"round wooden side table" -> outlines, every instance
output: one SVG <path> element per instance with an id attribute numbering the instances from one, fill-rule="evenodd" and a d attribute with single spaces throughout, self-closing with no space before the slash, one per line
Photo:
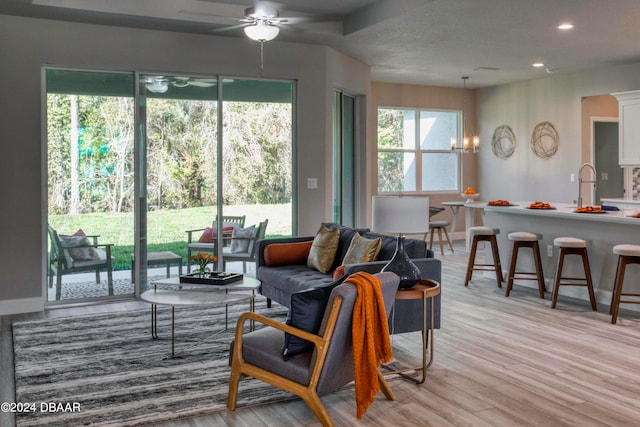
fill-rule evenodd
<path id="1" fill-rule="evenodd" d="M 385 372 L 384 375 L 398 374 L 405 378 L 418 384 L 424 383 L 426 376 L 426 370 L 431 366 L 434 356 L 434 334 L 435 312 L 435 297 L 440 294 L 441 288 L 440 284 L 436 281 L 429 279 L 421 279 L 417 284 L 410 288 L 406 289 L 398 289 L 395 296 L 395 300 L 410 300 L 421 299 L 423 310 L 422 349 L 422 366 Z M 431 306 L 430 327 L 427 329 L 427 299 L 431 300 Z M 417 371 L 422 370 L 422 377 L 420 380 L 404 373 L 408 371 Z M 427 343 L 429 348 L 429 357 L 427 361 Z M 427 342 L 427 334 L 429 331 L 429 337 Z"/>

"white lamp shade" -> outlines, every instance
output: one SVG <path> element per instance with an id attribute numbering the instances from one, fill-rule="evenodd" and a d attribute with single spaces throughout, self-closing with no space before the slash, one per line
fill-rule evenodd
<path id="1" fill-rule="evenodd" d="M 273 40 L 279 33 L 279 27 L 266 23 L 258 22 L 256 24 L 244 27 L 244 31 L 247 36 L 252 39 L 258 41 L 263 42 Z"/>
<path id="2" fill-rule="evenodd" d="M 429 197 L 425 196 L 374 196 L 372 200 L 372 210 L 373 214 L 372 227 L 374 231 L 392 233 L 414 234 L 419 233 L 423 233 L 428 229 L 429 207 Z"/>

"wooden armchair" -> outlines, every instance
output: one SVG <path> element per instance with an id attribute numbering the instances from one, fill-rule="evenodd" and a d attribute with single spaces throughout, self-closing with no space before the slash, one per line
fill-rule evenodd
<path id="1" fill-rule="evenodd" d="M 261 239 L 264 239 L 268 222 L 266 218 L 263 222 L 259 223 L 253 236 L 249 237 L 234 237 L 230 238 L 231 246 L 223 248 L 223 270 L 225 270 L 227 261 L 242 261 L 243 265 L 243 273 L 246 273 L 246 263 L 251 262 L 255 263 L 257 258 L 256 251 L 257 246 L 256 242 Z M 247 251 L 231 252 L 234 248 L 234 241 L 239 242 L 244 242 L 247 247 Z"/>
<path id="2" fill-rule="evenodd" d="M 356 287 L 347 280 L 332 291 L 318 335 L 313 334 L 252 312 L 242 314 L 238 320 L 234 341 L 231 345 L 231 369 L 227 407 L 235 411 L 240 378 L 250 376 L 292 393 L 302 398 L 324 426 L 334 426 L 330 416 L 320 400 L 320 396 L 333 392 L 354 380 L 354 369 L 352 331 L 352 316 L 357 292 Z M 282 355 L 282 345 L 285 332 L 314 343 L 314 350 L 284 361 Z M 382 281 L 382 291 L 387 313 L 391 312 L 399 280 L 397 275 L 388 272 L 375 275 Z M 378 371 L 378 381 L 381 390 L 390 401 L 396 399 L 382 375 Z M 254 332 L 243 334 L 245 323 L 249 319 L 267 326 Z"/>
<path id="3" fill-rule="evenodd" d="M 111 255 L 111 248 L 114 244 L 98 244 L 98 235 L 83 236 L 92 240 L 93 244 L 81 243 L 67 243 L 63 241 L 55 230 L 48 224 L 48 232 L 50 241 L 49 262 L 49 287 L 53 287 L 53 276 L 56 275 L 56 300 L 60 299 L 61 295 L 62 275 L 70 273 L 91 271 L 95 271 L 96 275 L 96 282 L 100 284 L 100 271 L 102 268 L 106 269 L 108 277 L 108 285 L 109 295 L 113 295 L 113 288 L 112 267 L 114 259 Z M 84 257 L 74 257 L 74 250 L 88 250 L 91 248 L 90 256 Z"/>
<path id="4" fill-rule="evenodd" d="M 198 236 L 207 229 L 205 228 L 198 228 L 200 229 L 185 230 L 188 236 L 187 263 L 187 273 L 190 273 L 191 267 L 190 259 L 193 253 L 204 252 L 216 254 L 217 251 L 215 242 L 198 242 Z M 223 227 L 243 228 L 245 223 L 246 216 L 223 216 Z M 232 232 L 231 230 L 227 232 L 222 232 L 226 242 L 231 236 Z M 217 230 L 217 216 L 210 227 Z"/>

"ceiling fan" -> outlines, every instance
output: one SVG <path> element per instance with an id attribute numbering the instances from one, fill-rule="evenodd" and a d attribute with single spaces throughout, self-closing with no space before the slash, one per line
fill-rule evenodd
<path id="1" fill-rule="evenodd" d="M 174 76 L 170 77 L 158 75 L 159 76 L 146 76 L 140 80 L 145 84 L 146 89 L 154 93 L 166 93 L 170 85 L 171 85 L 177 88 L 184 88 L 190 86 L 205 88 L 216 85 L 218 79 L 212 78 L 198 78 L 182 76 Z"/>
<path id="2" fill-rule="evenodd" d="M 214 30 L 214 32 L 220 32 L 234 30 L 239 28 L 243 28 L 246 35 L 253 40 L 263 42 L 273 40 L 279 33 L 281 24 L 298 24 L 310 22 L 316 22 L 335 21 L 340 19 L 334 16 L 321 16 L 305 14 L 301 14 L 294 16 L 280 17 L 279 3 L 267 1 L 256 1 L 253 7 L 246 7 L 243 18 L 234 18 L 242 23 L 225 27 Z"/>

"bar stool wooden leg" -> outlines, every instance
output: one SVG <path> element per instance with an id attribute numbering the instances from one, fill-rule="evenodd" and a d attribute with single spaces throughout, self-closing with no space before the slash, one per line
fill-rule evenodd
<path id="1" fill-rule="evenodd" d="M 612 315 L 613 313 L 613 308 L 615 304 L 617 289 L 620 282 L 619 278 L 620 270 L 622 262 L 622 258 L 620 255 L 618 258 L 616 271 L 614 280 L 614 284 L 612 292 L 609 314 Z M 616 321 L 612 321 L 613 324 Z"/>
<path id="2" fill-rule="evenodd" d="M 491 245 L 493 259 L 494 263 L 494 267 L 496 271 L 496 280 L 499 288 L 501 288 L 501 283 L 503 280 L 502 269 L 498 249 L 496 235 L 490 237 L 489 241 Z"/>
<path id="3" fill-rule="evenodd" d="M 546 289 L 545 286 L 544 277 L 542 271 L 542 265 L 541 258 L 538 241 L 534 241 L 533 246 L 535 265 L 538 284 L 539 290 L 539 294 L 540 298 L 544 299 L 544 294 Z"/>
<path id="4" fill-rule="evenodd" d="M 619 308 L 624 280 L 625 272 L 628 261 L 626 256 L 619 256 L 619 262 L 618 271 L 616 276 L 615 286 L 614 301 L 612 305 L 612 316 L 611 323 L 614 324 L 617 322 L 618 312 L 619 314 Z"/>
<path id="5" fill-rule="evenodd" d="M 597 305 L 594 291 L 593 286 L 592 277 L 590 271 L 590 267 L 587 250 L 585 249 L 582 253 L 582 259 L 585 272 L 586 281 L 590 299 L 592 310 L 597 311 Z"/>
<path id="6" fill-rule="evenodd" d="M 553 292 L 551 308 L 556 308 L 557 301 L 558 295 L 561 279 L 564 261 L 565 253 L 565 248 L 560 248 L 555 276 L 554 283 L 554 288 Z"/>
<path id="7" fill-rule="evenodd" d="M 476 251 L 478 243 L 478 239 L 477 236 L 474 236 L 470 253 L 469 258 L 465 282 L 464 286 L 467 287 L 469 282 L 471 279 L 473 271 L 473 266 L 475 265 Z"/>
<path id="8" fill-rule="evenodd" d="M 531 240 L 532 236 L 534 238 L 536 237 L 530 233 L 522 233 L 528 235 L 522 240 L 509 239 L 513 241 L 513 248 L 506 291 L 505 296 L 508 297 L 513 288 L 513 284 L 517 274 L 521 275 L 518 278 L 522 280 L 537 280 L 540 298 L 544 299 L 545 286 L 538 241 L 536 240 Z M 516 271 L 518 253 L 521 248 L 531 248 L 533 252 L 533 256 L 536 272 L 530 272 Z M 529 277 L 522 277 L 522 275 L 535 275 L 535 278 Z"/>
<path id="9" fill-rule="evenodd" d="M 521 242 L 515 241 L 513 244 L 513 248 L 508 276 L 507 287 L 505 295 L 507 297 L 509 296 L 513 286 L 514 278 L 516 270 L 517 258 L 519 250 L 522 244 Z"/>
<path id="10" fill-rule="evenodd" d="M 485 271 L 494 271 L 496 274 L 496 280 L 499 288 L 503 279 L 500 260 L 499 256 L 496 236 L 500 231 L 499 229 L 480 226 L 478 227 L 472 227 L 468 229 L 471 240 L 471 249 L 469 255 L 469 259 L 465 281 L 465 286 L 468 286 L 468 283 L 471 279 L 474 270 Z M 480 264 L 476 264 L 476 254 L 478 247 L 478 243 L 482 241 L 490 243 L 493 257 L 493 263 L 491 264 L 486 263 Z M 449 241 L 449 239 L 445 228 L 445 235 Z"/>

